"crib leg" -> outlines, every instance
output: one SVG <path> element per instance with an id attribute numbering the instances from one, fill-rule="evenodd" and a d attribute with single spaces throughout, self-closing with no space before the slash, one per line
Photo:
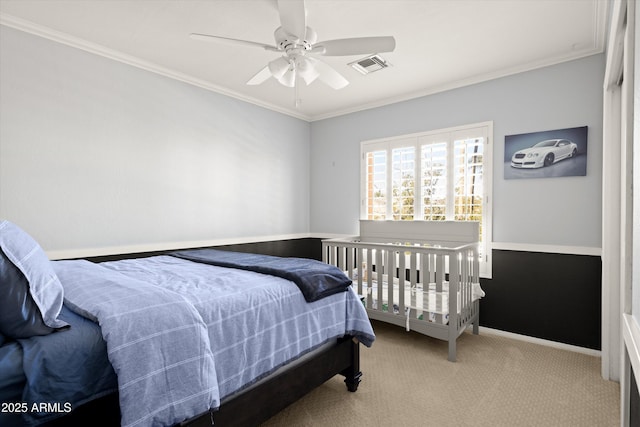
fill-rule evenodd
<path id="1" fill-rule="evenodd" d="M 473 304 L 473 309 L 475 314 L 475 318 L 472 324 L 473 326 L 473 334 L 478 336 L 479 332 L 479 301 L 475 301 Z"/>
<path id="2" fill-rule="evenodd" d="M 448 360 L 451 362 L 456 362 L 456 339 L 452 339 L 450 338 L 448 342 Z"/>
<path id="3" fill-rule="evenodd" d="M 479 335 L 479 319 L 476 319 L 473 323 L 473 334 L 475 335 Z"/>

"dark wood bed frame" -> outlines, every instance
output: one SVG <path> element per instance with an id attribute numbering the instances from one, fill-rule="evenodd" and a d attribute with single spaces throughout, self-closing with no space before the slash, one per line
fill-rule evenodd
<path id="1" fill-rule="evenodd" d="M 348 391 L 353 392 L 357 390 L 361 377 L 359 343 L 352 336 L 346 336 L 337 340 L 335 344 L 295 364 L 289 369 L 281 369 L 261 382 L 256 386 L 227 400 L 223 400 L 219 409 L 207 412 L 178 424 L 185 427 L 216 426 L 257 426 L 339 373 L 343 377 Z M 120 415 L 117 392 L 81 406 L 68 415 L 48 423 L 47 427 L 54 427 L 74 425 L 91 425 L 98 419 L 105 425 L 119 425 Z M 91 261 L 98 262 L 145 257 L 165 253 L 165 251 L 86 258 Z"/>
<path id="2" fill-rule="evenodd" d="M 360 382 L 361 373 L 359 367 L 359 344 L 349 336 L 337 340 L 336 344 L 328 348 L 290 369 L 280 370 L 259 385 L 228 400 L 224 400 L 218 410 L 207 412 L 177 425 L 181 427 L 228 426 L 257 426 L 336 375 L 344 376 L 347 389 L 352 392 L 356 391 Z M 98 419 L 103 426 L 120 426 L 120 412 L 117 392 L 90 402 L 77 408 L 70 414 L 47 423 L 47 427 L 94 425 Z"/>
<path id="3" fill-rule="evenodd" d="M 260 385 L 228 401 L 224 401 L 218 410 L 187 421 L 181 424 L 187 426 L 226 426 L 255 426 L 267 420 L 283 409 L 337 374 L 344 375 L 348 391 L 355 392 L 360 382 L 361 373 L 359 367 L 359 344 L 349 336 L 338 340 L 336 344 L 303 363 L 299 364 L 272 377 Z"/>

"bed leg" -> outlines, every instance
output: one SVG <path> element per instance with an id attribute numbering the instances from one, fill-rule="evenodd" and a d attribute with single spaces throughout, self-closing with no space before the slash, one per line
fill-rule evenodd
<path id="1" fill-rule="evenodd" d="M 359 361 L 360 361 L 359 354 L 359 343 L 354 340 L 350 340 L 351 353 L 350 360 L 351 358 L 351 363 L 349 367 L 341 372 L 342 375 L 346 377 L 344 381 L 347 387 L 348 391 L 352 392 L 356 392 L 360 383 L 362 374 L 360 370 Z"/>
<path id="2" fill-rule="evenodd" d="M 362 373 L 361 372 L 357 372 L 353 377 L 347 376 L 344 381 L 347 387 L 348 391 L 352 392 L 356 392 L 361 381 L 360 379 L 362 375 Z"/>
<path id="3" fill-rule="evenodd" d="M 473 324 L 473 328 L 472 330 L 474 335 L 479 335 L 479 319 L 477 319 Z"/>

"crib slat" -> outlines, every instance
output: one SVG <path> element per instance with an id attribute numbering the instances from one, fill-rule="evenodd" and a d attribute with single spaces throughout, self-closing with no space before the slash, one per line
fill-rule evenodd
<path id="1" fill-rule="evenodd" d="M 384 273 L 383 254 L 384 250 L 380 249 L 376 250 L 375 264 L 377 287 L 377 309 L 380 311 L 384 311 L 383 302 L 383 294 L 384 282 L 383 284 Z"/>
<path id="2" fill-rule="evenodd" d="M 367 290 L 363 291 L 363 260 L 364 262 L 363 255 L 363 249 L 364 248 L 360 247 L 356 249 L 356 264 L 357 286 L 357 293 L 362 296 L 366 296 L 366 291 Z"/>
<path id="3" fill-rule="evenodd" d="M 386 258 L 386 270 L 384 276 L 379 276 L 380 280 L 387 283 L 387 298 L 389 310 L 389 313 L 393 314 L 394 313 L 393 309 L 394 305 L 398 303 L 396 300 L 395 295 L 394 277 L 395 277 L 395 250 L 385 250 Z"/>
<path id="4" fill-rule="evenodd" d="M 472 291 L 473 286 L 470 274 L 469 267 L 469 258 L 470 254 L 469 251 L 463 251 L 461 255 L 462 259 L 460 260 L 461 266 L 461 284 L 464 288 L 464 292 L 461 292 L 461 306 L 462 304 L 461 314 L 464 318 L 465 323 L 469 317 L 469 313 L 471 305 L 472 299 Z"/>
<path id="5" fill-rule="evenodd" d="M 420 253 L 420 274 L 419 281 L 423 284 L 423 288 L 425 288 L 425 284 L 426 285 L 428 289 L 429 277 L 429 265 L 428 267 L 429 255 L 426 253 Z"/>
<path id="6" fill-rule="evenodd" d="M 460 325 L 458 321 L 457 304 L 457 294 L 459 278 L 458 269 L 457 254 L 454 254 L 449 261 L 449 320 L 450 326 L 455 326 L 449 328 L 448 353 L 448 361 L 456 361 L 456 341 Z"/>
<path id="7" fill-rule="evenodd" d="M 372 309 L 373 291 L 373 283 L 372 285 L 373 277 L 373 267 L 372 269 L 373 262 L 372 249 L 366 249 L 366 257 L 367 261 L 366 266 L 366 276 L 367 290 L 366 288 L 367 296 L 367 308 Z"/>
<path id="8" fill-rule="evenodd" d="M 411 297 L 411 301 L 410 306 L 414 308 L 417 307 L 417 266 L 416 253 L 412 251 L 409 256 L 410 264 L 409 276 L 410 280 Z M 415 314 L 416 310 L 411 313 Z"/>
<path id="9" fill-rule="evenodd" d="M 438 253 L 432 253 L 431 255 L 431 259 L 430 259 L 432 275 L 430 279 L 430 282 L 436 283 L 437 260 L 438 254 Z"/>
<path id="10" fill-rule="evenodd" d="M 399 299 L 398 303 L 399 307 L 399 311 L 402 316 L 405 312 L 405 294 L 406 290 L 405 275 L 406 268 L 405 264 L 406 262 L 403 250 L 398 252 L 398 265 Z"/>
<path id="11" fill-rule="evenodd" d="M 436 259 L 436 272 L 435 276 L 436 290 L 438 292 L 442 292 L 442 285 L 444 281 L 445 272 L 444 268 L 445 262 L 444 257 L 445 259 L 445 254 L 437 254 Z"/>

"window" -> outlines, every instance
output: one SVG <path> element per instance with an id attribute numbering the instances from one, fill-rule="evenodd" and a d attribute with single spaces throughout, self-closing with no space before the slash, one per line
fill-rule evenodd
<path id="1" fill-rule="evenodd" d="M 392 164 L 391 168 L 392 178 L 392 191 L 391 195 L 392 205 L 392 218 L 395 220 L 409 220 L 413 219 L 414 211 L 415 168 L 415 147 L 400 147 L 392 150 Z"/>
<path id="2" fill-rule="evenodd" d="M 491 253 L 489 249 L 491 220 L 491 178 L 492 150 L 488 149 L 493 132 L 491 122 L 477 124 L 372 141 L 362 142 L 362 184 L 361 218 L 373 220 L 395 220 L 400 221 L 415 220 L 441 221 L 445 220 L 478 221 L 480 225 L 481 274 L 485 277 L 491 277 Z"/>

